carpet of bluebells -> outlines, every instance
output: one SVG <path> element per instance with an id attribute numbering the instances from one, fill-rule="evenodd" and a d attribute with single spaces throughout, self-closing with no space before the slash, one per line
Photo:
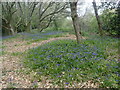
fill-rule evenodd
<path id="1" fill-rule="evenodd" d="M 71 84 L 75 81 L 80 82 L 88 81 L 89 80 L 93 80 L 94 82 L 98 82 L 101 86 L 102 87 L 110 87 L 114 88 L 118 87 L 119 81 L 120 77 L 119 79 L 120 74 L 118 72 L 118 61 L 117 61 L 113 59 L 111 60 L 107 59 L 107 57 L 103 50 L 95 46 L 91 46 L 88 44 L 78 44 L 73 40 L 59 40 L 57 41 L 53 41 L 44 45 L 31 49 L 27 52 L 27 56 L 26 56 L 24 61 L 25 65 L 31 69 L 32 70 L 36 71 L 38 75 L 42 76 L 43 75 L 51 77 L 52 80 L 53 78 L 55 82 L 53 83 L 60 84 L 58 83 L 67 84 Z"/>
<path id="2" fill-rule="evenodd" d="M 43 39 L 43 40 L 47 38 L 48 37 L 54 37 L 54 35 L 59 35 L 63 33 L 63 32 L 58 31 L 54 32 L 56 31 L 52 32 L 46 32 L 38 33 L 40 32 L 36 33 L 19 33 L 25 37 L 25 39 L 33 39 L 34 40 Z"/>
<path id="3" fill-rule="evenodd" d="M 5 39 L 15 38 L 18 37 L 22 35 L 22 39 L 23 38 L 26 40 L 31 40 L 29 39 L 36 40 L 42 39 L 43 40 L 47 38 L 60 36 L 64 33 L 61 31 L 47 31 L 45 32 L 41 32 L 33 33 L 29 33 L 25 32 L 19 33 L 15 35 L 6 36 L 2 36 L 3 41 Z"/>

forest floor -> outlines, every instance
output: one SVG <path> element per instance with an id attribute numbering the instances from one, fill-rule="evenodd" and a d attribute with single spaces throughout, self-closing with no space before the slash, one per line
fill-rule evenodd
<path id="1" fill-rule="evenodd" d="M 28 88 L 32 87 L 33 84 L 34 86 L 34 81 L 31 80 L 35 77 L 34 76 L 35 72 L 30 72 L 30 74 L 24 74 L 27 72 L 26 68 L 24 68 L 21 62 L 22 58 L 24 55 L 22 53 L 27 50 L 41 45 L 46 43 L 49 42 L 56 40 L 65 39 L 75 39 L 75 35 L 69 34 L 66 35 L 61 37 L 51 38 L 47 39 L 49 40 L 37 41 L 39 42 L 33 42 L 29 44 L 28 43 L 27 45 L 28 41 L 24 40 L 19 37 L 20 38 L 15 38 L 8 40 L 4 40 L 3 42 L 3 46 L 6 48 L 3 48 L 3 50 L 5 53 L 1 56 L 0 57 L 3 61 L 2 62 L 2 88 Z M 52 87 L 56 88 L 60 86 L 54 85 L 53 85 L 49 82 L 51 81 L 46 79 L 48 78 L 44 77 L 43 76 L 43 80 L 40 82 L 38 82 L 38 87 L 43 88 L 48 88 Z M 81 88 L 84 87 L 88 88 L 86 87 L 94 87 L 94 88 L 98 87 L 98 85 L 93 83 L 90 82 L 92 81 L 88 81 L 88 82 L 83 83 L 79 85 L 76 86 Z M 84 37 L 81 39 L 85 39 Z M 18 54 L 18 55 L 16 54 L 17 52 Z M 68 87 L 70 86 L 65 86 Z"/>
<path id="2" fill-rule="evenodd" d="M 43 45 L 49 42 L 57 40 L 61 40 L 70 39 L 75 40 L 76 38 L 74 34 L 68 34 L 70 33 L 62 34 L 50 33 L 52 32 L 48 33 L 43 33 L 43 35 L 34 35 L 25 33 L 25 35 L 19 35 L 16 37 L 10 38 L 3 40 L 2 45 L 2 55 L 0 56 L 2 63 L 2 83 L 1 81 L 2 86 L 1 88 L 31 88 L 36 87 L 36 82 L 37 84 L 37 88 L 98 88 L 99 86 L 99 84 L 97 83 L 92 82 L 94 81 L 90 81 L 79 83 L 74 83 L 71 87 L 70 85 L 66 85 L 63 87 L 57 86 L 59 85 L 55 85 L 51 82 L 55 82 L 53 81 L 52 81 L 46 77 L 45 76 L 41 77 L 41 81 L 37 82 L 36 76 L 36 72 L 32 71 L 29 70 L 29 68 L 25 68 L 23 64 L 23 59 L 25 55 L 25 52 L 29 50 L 30 49 L 37 47 L 41 45 Z M 89 37 L 83 37 L 80 39 L 86 39 Z M 115 50 L 114 52 L 112 48 L 112 53 L 113 53 L 117 52 Z M 112 58 L 116 58 L 116 56 L 117 55 L 113 55 L 114 57 Z M 29 36 L 31 37 L 27 37 L 27 39 L 26 40 L 26 36 Z M 114 44 L 116 45 L 116 41 Z M 45 36 L 42 38 L 40 37 Z M 32 40 L 31 38 L 32 36 Z"/>

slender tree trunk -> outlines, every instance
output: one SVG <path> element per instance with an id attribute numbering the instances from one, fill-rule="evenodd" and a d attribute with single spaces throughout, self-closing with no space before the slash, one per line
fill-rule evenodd
<path id="1" fill-rule="evenodd" d="M 57 22 L 56 18 L 57 20 L 56 16 L 54 20 L 53 23 L 54 21 L 54 26 L 57 31 L 58 31 L 58 27 Z"/>
<path id="2" fill-rule="evenodd" d="M 10 30 L 12 35 L 16 34 L 15 33 L 15 32 L 12 26 L 11 25 L 10 23 Z"/>
<path id="3" fill-rule="evenodd" d="M 25 26 L 26 32 L 30 32 L 31 22 L 27 23 L 26 28 Z"/>
<path id="4" fill-rule="evenodd" d="M 11 35 L 10 28 L 10 27 L 9 23 L 5 23 L 7 24 L 3 27 L 6 27 L 2 29 L 5 29 L 5 35 Z M 3 23 L 3 25 L 4 25 L 4 24 Z"/>
<path id="5" fill-rule="evenodd" d="M 8 35 L 14 35 L 14 33 L 12 32 L 14 32 L 11 26 L 10 22 L 9 21 L 7 24 L 7 29 Z"/>
<path id="6" fill-rule="evenodd" d="M 99 18 L 98 11 L 97 7 L 96 2 L 97 1 L 93 0 L 93 5 L 95 13 L 96 18 L 97 20 L 99 31 L 100 36 L 102 36 L 103 35 L 102 30 L 101 23 Z"/>
<path id="7" fill-rule="evenodd" d="M 77 2 L 70 2 L 71 15 L 72 19 L 75 32 L 77 41 L 77 43 L 81 43 L 80 42 L 81 37 L 80 32 L 81 34 L 80 29 L 80 25 L 78 20 L 79 20 L 77 13 Z"/>

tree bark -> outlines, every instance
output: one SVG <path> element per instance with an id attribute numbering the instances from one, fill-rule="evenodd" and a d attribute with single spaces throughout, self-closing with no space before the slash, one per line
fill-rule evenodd
<path id="1" fill-rule="evenodd" d="M 12 3 L 7 2 L 5 3 L 2 4 L 3 11 L 2 9 L 3 13 L 2 11 L 3 15 L 2 19 L 4 22 L 2 24 L 5 30 L 4 29 L 5 33 L 5 34 L 12 35 L 16 34 L 15 33 L 14 28 L 13 30 L 12 20 L 13 16 L 16 11 L 17 10 L 11 10 L 14 8 L 15 2 L 10 2 Z M 6 8 L 6 9 L 5 10 L 5 8 Z"/>
<path id="2" fill-rule="evenodd" d="M 25 31 L 30 32 L 31 28 L 32 17 L 36 7 L 38 3 L 39 2 L 30 2 L 32 3 L 27 2 L 27 6 L 25 2 L 23 3 L 23 7 L 22 9 L 22 5 L 21 7 L 22 3 L 18 2 L 18 6 L 20 10 L 20 18 L 22 19 L 26 26 L 25 27 Z"/>
<path id="3" fill-rule="evenodd" d="M 77 2 L 70 2 L 71 16 L 72 19 L 75 32 L 77 41 L 77 43 L 80 43 L 81 35 L 80 36 L 81 31 L 80 33 L 80 28 L 79 19 L 77 13 Z"/>
<path id="4" fill-rule="evenodd" d="M 27 23 L 25 28 L 26 32 L 30 32 L 31 27 L 30 29 L 31 25 L 31 21 Z"/>
<path id="5" fill-rule="evenodd" d="M 58 28 L 57 21 L 55 20 L 53 21 L 54 23 L 55 30 L 59 31 L 58 30 Z"/>
<path id="6" fill-rule="evenodd" d="M 97 7 L 96 2 L 97 1 L 93 0 L 93 5 L 95 13 L 96 18 L 98 25 L 99 33 L 101 37 L 103 35 L 102 30 L 101 23 L 99 18 L 98 11 Z"/>

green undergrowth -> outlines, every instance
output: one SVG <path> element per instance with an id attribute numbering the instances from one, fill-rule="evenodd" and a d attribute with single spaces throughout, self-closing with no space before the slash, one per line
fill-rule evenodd
<path id="1" fill-rule="evenodd" d="M 14 52 L 10 54 L 13 56 L 20 56 L 24 53 L 20 52 Z"/>
<path id="2" fill-rule="evenodd" d="M 98 35 L 91 35 L 93 36 L 89 35 L 88 38 L 88 39 L 82 41 L 83 44 L 86 44 L 90 46 L 96 46 L 96 47 L 101 49 L 103 52 L 104 50 L 104 52 L 107 57 L 107 58 L 114 59 L 118 60 L 118 53 L 119 41 L 120 39 L 111 37 L 109 36 L 102 36 L 102 37 Z"/>
<path id="3" fill-rule="evenodd" d="M 47 76 L 54 80 L 54 83 L 60 85 L 67 84 L 71 84 L 75 81 L 80 82 L 91 80 L 100 84 L 100 87 L 109 87 L 116 88 L 118 87 L 119 79 L 118 74 L 119 76 L 118 69 L 118 62 L 114 59 L 108 59 L 103 45 L 99 43 L 105 43 L 98 40 L 95 41 L 95 40 L 88 39 L 88 40 L 81 41 L 81 44 L 77 44 L 76 41 L 72 40 L 63 40 L 53 41 L 44 45 L 31 49 L 28 51 L 24 60 L 24 65 L 34 71 L 37 72 L 37 75 L 42 76 Z"/>
<path id="4" fill-rule="evenodd" d="M 9 54 L 5 51 L 1 51 L 0 54 L 0 56 L 7 54 Z"/>
<path id="5" fill-rule="evenodd" d="M 20 37 L 22 35 L 16 34 L 15 35 L 7 36 L 3 36 L 7 38 L 2 38 L 2 41 L 6 41 L 13 40 Z"/>

